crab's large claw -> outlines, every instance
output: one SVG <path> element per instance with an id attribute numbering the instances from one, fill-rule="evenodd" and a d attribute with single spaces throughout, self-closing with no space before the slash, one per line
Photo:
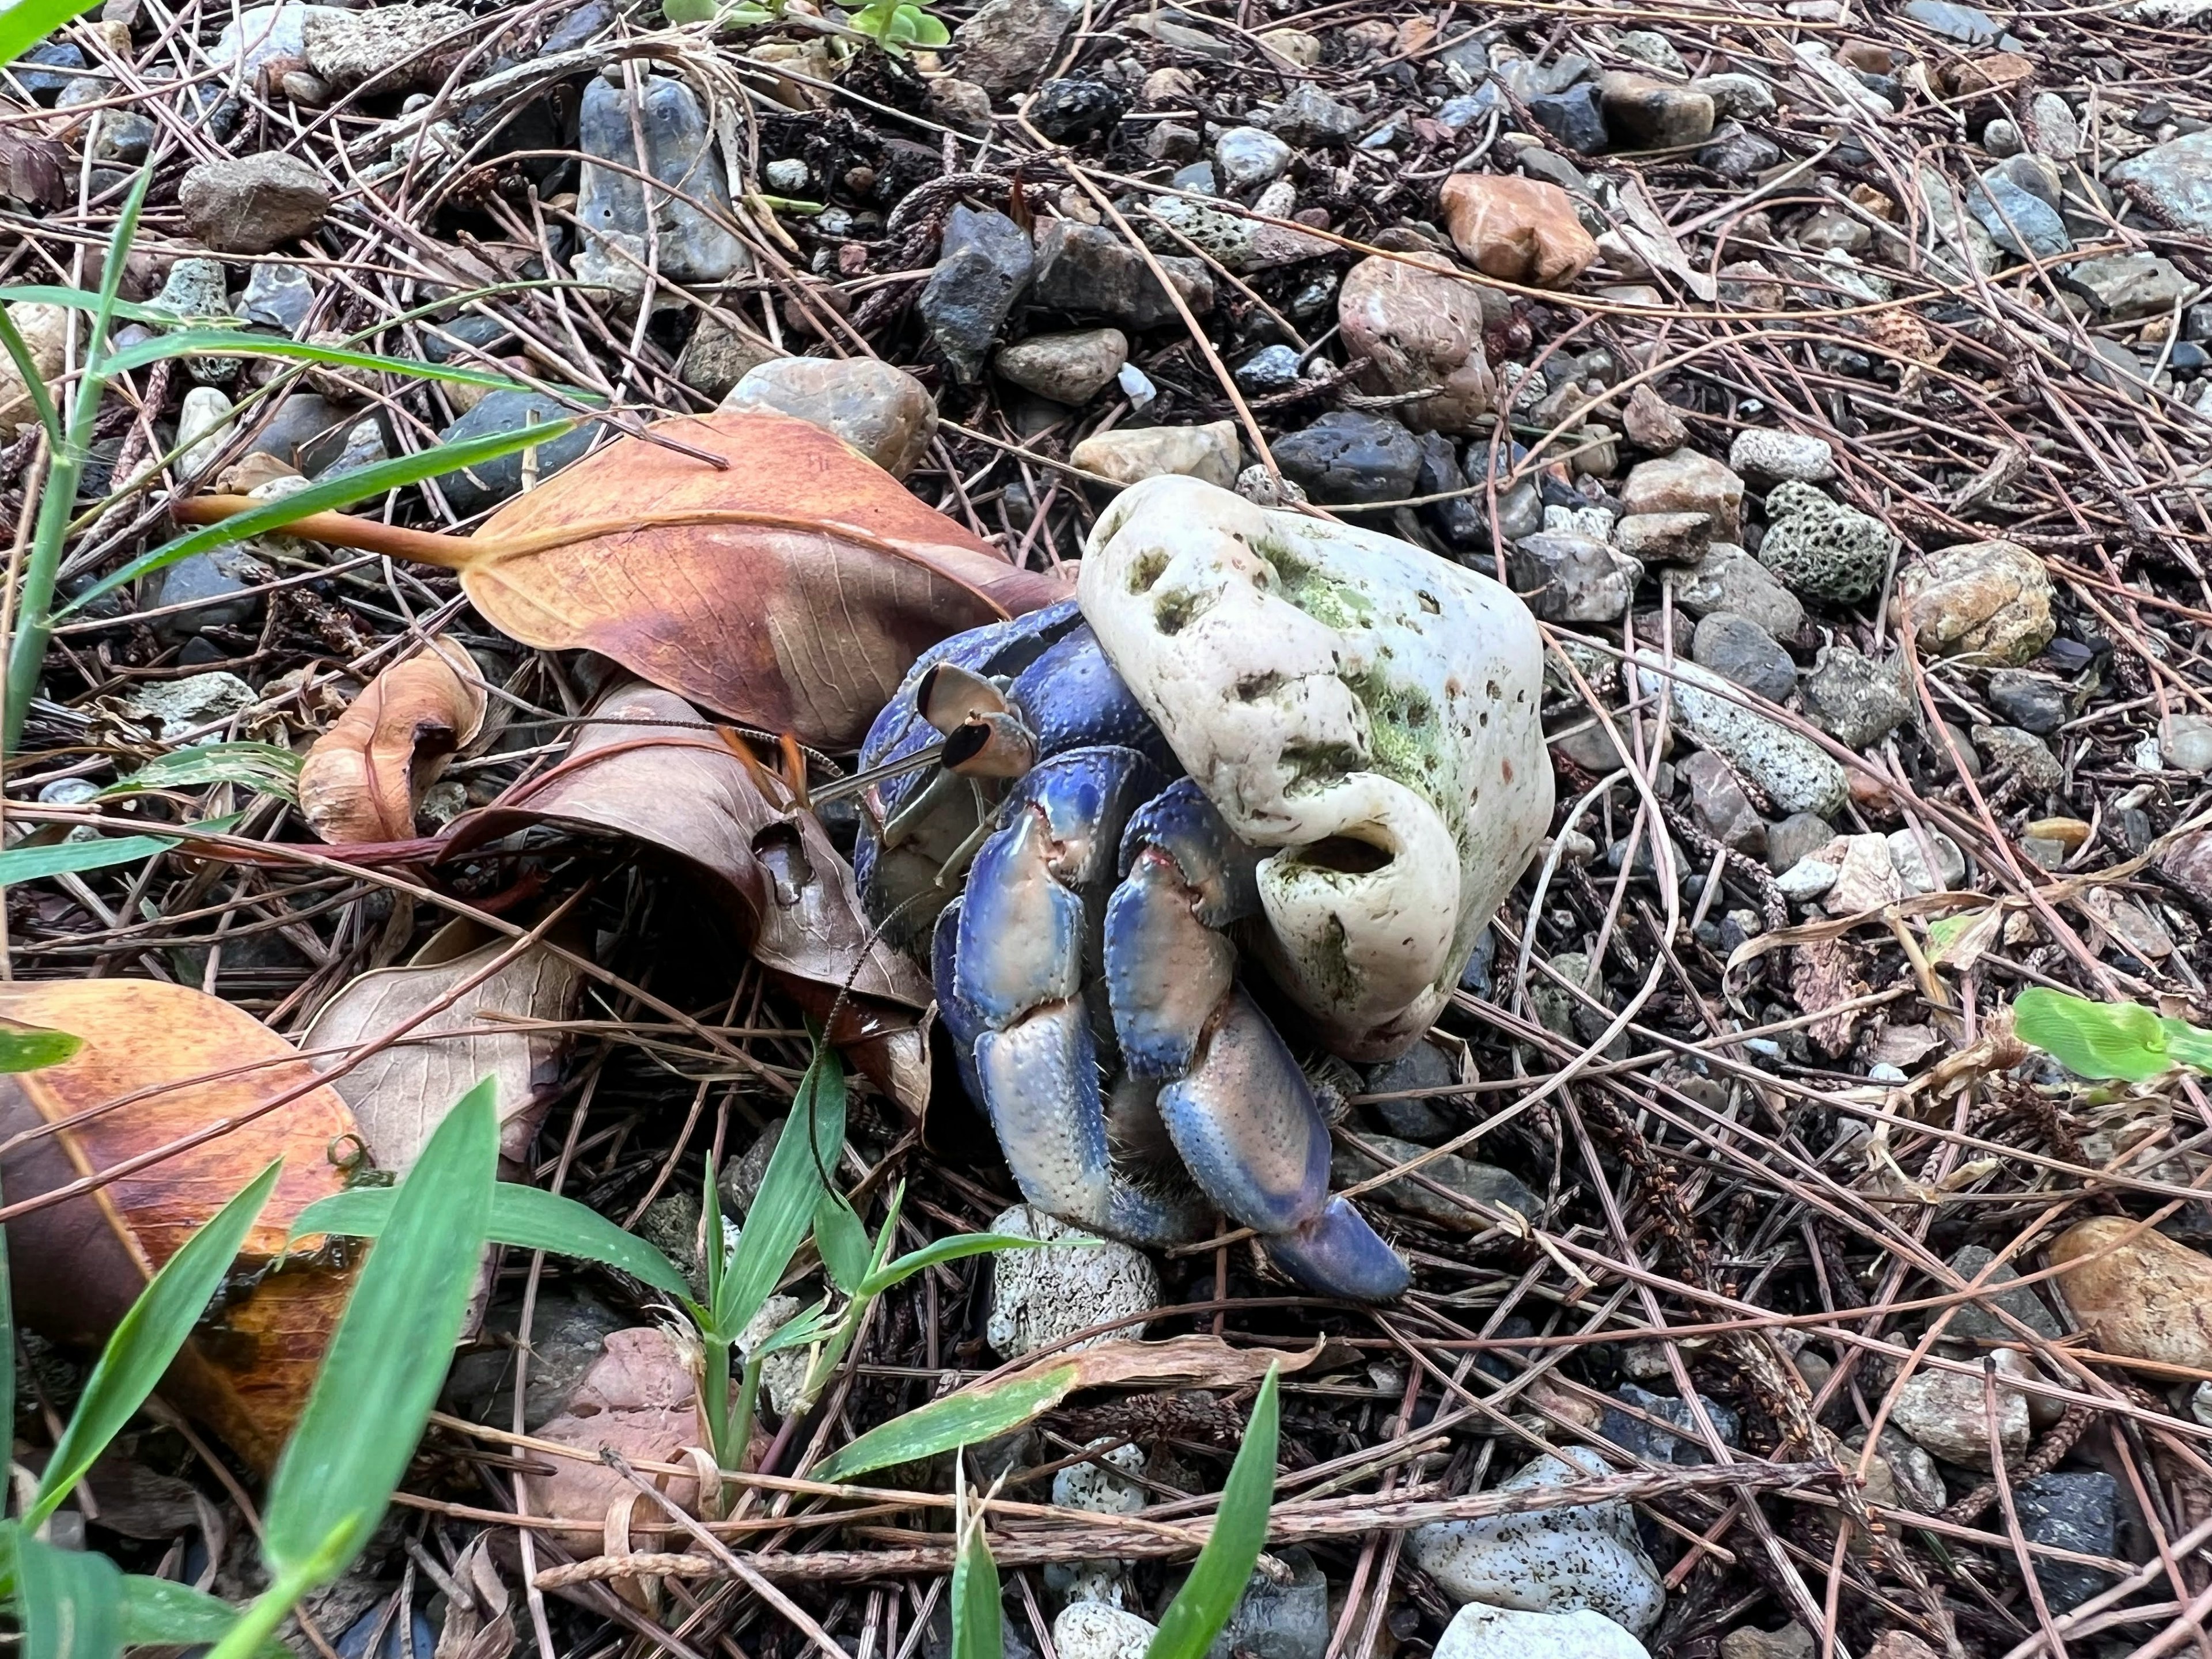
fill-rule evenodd
<path id="1" fill-rule="evenodd" d="M 1234 980 L 1235 951 L 1218 929 L 1259 911 L 1253 850 L 1231 834 L 1215 807 L 1186 779 L 1141 808 L 1124 833 L 1121 864 L 1128 873 L 1107 905 L 1103 951 L 1109 1002 L 1126 1066 L 1136 1075 L 1163 1079 L 1157 1109 L 1178 1154 L 1202 1188 L 1233 1219 L 1254 1229 L 1281 1266 L 1314 1290 L 1354 1299 L 1389 1300 L 1407 1288 L 1408 1269 L 1351 1206 L 1328 1196 L 1329 1131 L 1305 1079 L 1278 1032 Z"/>
<path id="2" fill-rule="evenodd" d="M 1097 747 L 1070 750 L 1040 763 L 1010 799 L 1006 822 L 977 854 L 957 917 L 951 960 L 940 948 L 937 962 L 941 1000 L 957 1041 L 972 1031 L 975 1082 L 1017 1181 L 1028 1200 L 1052 1214 L 1116 1237 L 1156 1244 L 1188 1240 L 1202 1218 L 1188 1203 L 1137 1182 L 1115 1167 L 1089 1010 L 1082 994 L 1086 964 L 1098 962 L 1097 920 L 1115 875 L 1121 830 L 1133 809 L 1158 788 L 1162 776 L 1143 757 L 1124 748 Z"/>

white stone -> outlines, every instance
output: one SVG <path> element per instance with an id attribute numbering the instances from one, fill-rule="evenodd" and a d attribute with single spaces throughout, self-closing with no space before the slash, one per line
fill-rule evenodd
<path id="1" fill-rule="evenodd" d="M 1925 836 L 1934 849 L 1937 869 L 1930 875 L 1918 836 L 1909 829 L 1893 832 L 1887 838 L 1890 856 L 1905 893 L 1913 895 L 1954 890 L 1964 883 L 1966 872 L 1965 856 L 1955 841 L 1940 830 L 1928 830 Z"/>
<path id="2" fill-rule="evenodd" d="M 1241 453 L 1236 423 L 1226 420 L 1200 426 L 1117 428 L 1090 437 L 1076 446 L 1069 457 L 1073 465 L 1121 485 L 1132 485 L 1151 479 L 1180 476 L 1198 479 L 1227 491 L 1234 484 L 1240 466 Z"/>
<path id="3" fill-rule="evenodd" d="M 1423 1526 L 1413 1532 L 1407 1547 L 1413 1559 L 1452 1599 L 1534 1613 L 1565 1613 L 1585 1607 L 1638 1636 L 1652 1627 L 1663 1610 L 1665 1593 L 1660 1577 L 1638 1540 L 1634 1514 L 1628 1503 L 1615 1501 Z M 1499 1486 L 1502 1492 L 1561 1485 L 1612 1470 L 1589 1447 L 1568 1447 L 1557 1455 L 1540 1457 Z"/>
<path id="4" fill-rule="evenodd" d="M 175 466 L 179 479 L 194 478 L 217 459 L 228 441 L 228 427 L 234 406 L 231 398 L 218 387 L 197 386 L 185 392 L 179 410 L 176 441 L 179 453 Z"/>
<path id="5" fill-rule="evenodd" d="M 1158 1626 L 1137 1615 L 1104 1603 L 1091 1601 L 1076 1601 L 1065 1607 L 1053 1625 L 1053 1644 L 1061 1659 L 1144 1659 Z"/>
<path id="6" fill-rule="evenodd" d="M 1839 866 L 1816 854 L 1807 854 L 1777 878 L 1777 887 L 1788 900 L 1798 902 L 1808 902 L 1823 896 L 1833 887 L 1841 873 Z"/>
<path id="7" fill-rule="evenodd" d="M 1306 1036 L 1353 1060 L 1389 1058 L 1428 1029 L 1450 995 L 1475 941 L 1549 826 L 1553 781 L 1538 718 L 1542 670 L 1541 642 L 1526 605 L 1503 586 L 1386 535 L 1266 508 L 1192 479 L 1163 477 L 1128 489 L 1100 515 L 1081 564 L 1078 595 L 1107 653 L 1187 770 L 1240 837 L 1267 850 L 1257 878 L 1269 930 L 1260 948 L 1279 982 L 1316 1023 Z M 1358 841 L 1389 854 L 1378 869 L 1357 873 L 1304 858 L 1303 849 L 1329 837 Z M 1346 754 L 1349 765 L 1316 769 L 1306 757 Z"/>
<path id="8" fill-rule="evenodd" d="M 1951 1462 L 1985 1470 L 1991 1468 L 1988 1418 L 1984 1410 L 1983 1378 L 1979 1375 L 1923 1369 L 1915 1371 L 1898 1392 L 1891 1419 L 1895 1426 L 1934 1455 Z M 2008 1460 L 2025 1451 L 2030 1441 L 2029 1408 L 2025 1393 L 2000 1381 L 1996 1389 L 1998 1441 Z M 2024 1362 L 2008 1350 L 1997 1350 L 1996 1357 L 1999 1376 L 2017 1375 Z"/>
<path id="9" fill-rule="evenodd" d="M 1142 1321 L 1135 1317 L 1158 1305 L 1161 1297 L 1158 1272 L 1149 1257 L 1125 1244 L 1100 1239 L 1026 1206 L 1015 1206 L 994 1218 L 988 1231 L 1040 1240 L 1075 1242 L 1081 1248 L 1012 1249 L 994 1256 L 986 1337 L 994 1352 L 1009 1360 L 1054 1344 L 1079 1330 L 1127 1316 L 1131 1322 L 1074 1343 L 1060 1352 L 1076 1352 L 1114 1339 L 1141 1336 Z"/>
<path id="10" fill-rule="evenodd" d="M 1749 428 L 1737 433 L 1730 449 L 1729 465 L 1735 472 L 1781 481 L 1825 482 L 1836 477 L 1836 461 L 1832 444 L 1816 435 L 1767 428 Z"/>
<path id="11" fill-rule="evenodd" d="M 1826 817 L 1839 809 L 1848 794 L 1848 781 L 1841 766 L 1817 744 L 1729 699 L 1735 689 L 1722 678 L 1692 663 L 1677 659 L 1672 666 L 1674 701 L 1689 732 L 1700 745 L 1717 751 L 1767 793 L 1778 813 L 1812 812 Z M 1640 665 L 1646 694 L 1656 695 L 1662 684 L 1656 660 L 1646 658 Z"/>
<path id="12" fill-rule="evenodd" d="M 1294 155 L 1291 146 L 1271 132 L 1256 127 L 1237 126 L 1224 130 L 1215 141 L 1214 157 L 1221 184 L 1227 193 L 1241 196 L 1246 191 L 1271 182 L 1285 172 Z"/>
<path id="13" fill-rule="evenodd" d="M 1838 877 L 1824 897 L 1824 906 L 1831 915 L 1857 915 L 1897 902 L 1903 894 L 1887 838 L 1878 832 L 1838 837 L 1820 854 L 1820 858 L 1837 866 Z"/>
<path id="14" fill-rule="evenodd" d="M 1133 1443 L 1115 1444 L 1109 1438 L 1091 1442 L 1092 1446 L 1110 1446 L 1093 1461 L 1073 1465 L 1056 1472 L 1053 1478 L 1052 1502 L 1058 1506 L 1109 1515 L 1133 1515 L 1146 1507 L 1144 1487 L 1127 1477 L 1142 1473 L 1146 1461 L 1143 1449 Z"/>
<path id="15" fill-rule="evenodd" d="M 1472 1603 L 1462 1607 L 1437 1644 L 1433 1659 L 1647 1659 L 1647 1650 L 1619 1625 L 1587 1609 L 1553 1613 L 1519 1611 Z"/>

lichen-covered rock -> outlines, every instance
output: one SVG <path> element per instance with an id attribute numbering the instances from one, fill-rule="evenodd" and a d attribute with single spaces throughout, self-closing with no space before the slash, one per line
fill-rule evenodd
<path id="1" fill-rule="evenodd" d="M 1899 599 L 1923 650 L 1943 655 L 1970 654 L 2003 664 L 2021 664 L 2036 655 L 2052 638 L 2051 582 L 2040 560 L 2026 548 L 2008 540 L 1994 539 L 1944 548 L 1910 564 L 1900 575 Z"/>
<path id="2" fill-rule="evenodd" d="M 1009 1360 L 1057 1342 L 1073 1333 L 1127 1316 L 1131 1322 L 1067 1346 L 1071 1352 L 1120 1337 L 1131 1338 L 1142 1334 L 1141 1315 L 1159 1304 L 1159 1279 L 1154 1264 L 1145 1254 L 1118 1242 L 1101 1240 L 1024 1205 L 1012 1207 L 993 1220 L 988 1231 L 1045 1241 L 1089 1241 L 1084 1249 L 1030 1249 L 1006 1251 L 994 1257 L 986 1336 L 994 1351 Z"/>
<path id="3" fill-rule="evenodd" d="M 438 83 L 462 53 L 471 18 L 465 11 L 447 4 L 387 5 L 358 9 L 326 6 L 307 7 L 303 34 L 307 67 L 337 92 L 349 91 L 374 79 L 380 93 L 407 92 Z"/>
<path id="4" fill-rule="evenodd" d="M 1789 482 L 1778 485 L 1766 498 L 1769 528 L 1758 550 L 1759 560 L 1790 591 L 1802 596 L 1852 605 L 1869 597 L 1880 583 L 1898 546 L 1897 538 L 1877 519 L 1829 498 L 1806 483 Z"/>
<path id="5" fill-rule="evenodd" d="M 1818 483 L 1833 478 L 1836 472 L 1835 455 L 1829 441 L 1816 435 L 1771 428 L 1747 428 L 1736 434 L 1730 448 L 1729 466 L 1738 473 L 1777 480 Z"/>
<path id="6" fill-rule="evenodd" d="M 1158 1627 L 1138 1615 L 1094 1600 L 1070 1601 L 1053 1623 L 1053 1644 L 1061 1659 L 1144 1659 Z"/>
<path id="7" fill-rule="evenodd" d="M 1462 1607 L 1437 1644 L 1433 1659 L 1647 1659 L 1646 1649 L 1620 1626 L 1598 1613 L 1579 1609 L 1559 1613 L 1533 1613 L 1472 1603 Z"/>
<path id="8" fill-rule="evenodd" d="M 1339 292 L 1338 314 L 1349 352 L 1367 359 L 1371 391 L 1396 394 L 1432 390 L 1436 395 L 1397 406 L 1394 411 L 1410 428 L 1457 434 L 1472 432 L 1478 417 L 1491 411 L 1498 390 L 1483 346 L 1483 316 L 1479 290 L 1441 259 L 1417 262 L 1378 256 L 1364 259 L 1345 276 Z"/>
<path id="9" fill-rule="evenodd" d="M 1316 1019 L 1315 1037 L 1343 1057 L 1366 1062 L 1404 1051 L 1434 1023 L 1477 939 L 1549 824 L 1553 784 L 1538 720 L 1542 650 L 1528 607 L 1501 585 L 1383 535 L 1258 506 L 1191 478 L 1154 478 L 1130 488 L 1100 515 L 1080 568 L 1080 604 L 1104 649 L 1185 768 L 1240 837 L 1268 851 L 1257 873 L 1268 931 L 1261 950 L 1279 983 Z M 1364 842 L 1382 854 L 1376 869 L 1352 872 L 1304 850 L 1333 837 Z"/>
<path id="10" fill-rule="evenodd" d="M 1701 745 L 1716 750 L 1768 795 L 1779 811 L 1828 814 L 1840 808 L 1848 793 L 1848 781 L 1841 766 L 1814 743 L 1729 700 L 1730 687 L 1723 678 L 1695 664 L 1676 660 L 1673 696 L 1678 713 L 1692 737 Z M 1648 691 L 1656 694 L 1661 677 L 1648 662 L 1642 674 Z"/>
<path id="11" fill-rule="evenodd" d="M 1588 1608 L 1638 1636 L 1653 1626 L 1664 1607 L 1665 1592 L 1658 1574 L 1638 1542 L 1633 1510 L 1626 1503 L 1616 1501 L 1427 1525 L 1414 1530 L 1407 1543 L 1413 1559 L 1452 1599 L 1532 1613 L 1562 1613 Z M 1555 1455 L 1541 1456 L 1500 1485 L 1500 1492 L 1559 1486 L 1611 1471 L 1601 1455 L 1589 1447 L 1568 1447 Z"/>
<path id="12" fill-rule="evenodd" d="M 1802 684 L 1803 710 L 1814 723 L 1850 749 L 1862 750 L 1887 738 L 1911 713 L 1897 662 L 1871 660 L 1848 643 L 1839 642 L 1823 647 Z"/>

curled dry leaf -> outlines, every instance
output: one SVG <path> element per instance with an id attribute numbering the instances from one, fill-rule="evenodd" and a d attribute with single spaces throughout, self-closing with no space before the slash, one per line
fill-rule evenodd
<path id="1" fill-rule="evenodd" d="M 578 1448 L 586 1459 L 549 1458 L 550 1472 L 523 1476 L 533 1513 L 580 1523 L 556 1534 L 563 1546 L 581 1557 L 602 1553 L 611 1511 L 635 1534 L 630 1548 L 670 1548 L 659 1540 L 673 1525 L 655 1504 L 629 1505 L 637 1488 L 596 1455 L 609 1448 L 633 1462 L 678 1463 L 690 1448 L 706 1442 L 696 1388 L 700 1354 L 674 1332 L 659 1328 L 635 1328 L 612 1332 L 562 1412 L 537 1431 L 537 1439 Z M 664 1475 L 647 1476 L 679 1507 L 696 1513 L 699 1490 L 696 1480 Z"/>
<path id="2" fill-rule="evenodd" d="M 455 1562 L 451 1577 L 464 1594 L 451 1600 L 432 1659 L 507 1659 L 516 1645 L 517 1632 L 509 1594 L 490 1550 L 491 1534 L 485 1532 L 467 1546 Z"/>
<path id="3" fill-rule="evenodd" d="M 459 646 L 434 641 L 431 649 L 380 672 L 309 751 L 298 779 L 301 811 L 319 837 L 331 843 L 389 842 L 414 837 L 416 809 L 452 753 L 471 740 L 483 722 L 487 701 L 477 670 Z"/>
<path id="4" fill-rule="evenodd" d="M 852 871 L 811 813 L 794 809 L 776 780 L 740 751 L 741 739 L 710 725 L 678 696 L 635 681 L 608 692 L 560 765 L 526 782 L 502 801 L 459 819 L 450 830 L 449 857 L 540 823 L 621 836 L 678 857 L 719 898 L 757 957 L 812 1017 L 831 1019 L 828 1034 L 878 1086 L 917 1112 L 927 1101 L 928 1065 L 918 1017 L 933 1001 L 929 986 L 909 960 L 878 940 L 862 915 Z"/>
<path id="5" fill-rule="evenodd" d="M 470 538 L 409 531 L 338 514 L 315 514 L 288 527 L 288 533 L 456 568 L 477 611 L 510 636 L 541 649 L 594 649 L 647 679 L 733 720 L 828 749 L 854 749 L 921 650 L 950 635 L 1066 598 L 1060 580 L 1018 569 L 836 437 L 803 420 L 757 410 L 659 422 L 649 438 L 625 438 L 599 451 L 504 505 Z M 216 496 L 177 503 L 179 519 L 208 523 L 249 506 L 242 498 Z"/>
<path id="6" fill-rule="evenodd" d="M 344 1171 L 331 1160 L 347 1151 L 356 1124 L 345 1103 L 281 1037 L 231 1004 L 187 988 L 158 981 L 108 980 L 0 985 L 0 1017 L 82 1033 L 86 1043 L 71 1059 L 43 1071 L 0 1077 L 0 1185 L 11 1206 L 46 1194 L 230 1120 L 240 1127 L 116 1177 L 94 1191 L 15 1217 L 6 1228 L 17 1312 L 27 1325 L 58 1341 L 89 1346 L 103 1341 L 155 1272 L 270 1160 L 282 1155 L 285 1165 L 222 1297 L 169 1370 L 161 1392 L 253 1465 L 270 1468 L 301 1407 L 348 1291 L 351 1274 L 318 1256 L 294 1257 L 273 1271 L 293 1221 L 310 1203 L 344 1189 Z"/>
<path id="7" fill-rule="evenodd" d="M 551 1097 L 567 1035 L 540 1024 L 569 1019 L 579 1000 L 583 974 L 571 959 L 542 945 L 526 945 L 462 919 L 440 930 L 408 964 L 365 973 L 338 991 L 302 1036 L 300 1045 L 352 1109 L 363 1141 L 380 1169 L 404 1173 L 453 1103 L 485 1077 L 496 1079 L 502 1158 L 524 1158 Z M 354 1045 L 375 1042 L 397 1030 L 400 1039 L 343 1070 Z M 580 940 L 562 936 L 559 941 L 573 950 Z"/>

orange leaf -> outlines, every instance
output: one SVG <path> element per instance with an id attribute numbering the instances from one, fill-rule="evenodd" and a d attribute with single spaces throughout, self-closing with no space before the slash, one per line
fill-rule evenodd
<path id="1" fill-rule="evenodd" d="M 313 746 L 302 766 L 298 787 L 302 813 L 319 837 L 331 843 L 389 842 L 414 836 L 416 808 L 452 753 L 472 739 L 483 720 L 487 700 L 477 668 L 459 646 L 434 641 L 430 650 L 382 671 Z"/>
<path id="2" fill-rule="evenodd" d="M 86 1038 L 77 1054 L 55 1067 L 0 1078 L 0 1133 L 9 1143 L 1 1183 L 11 1206 L 111 1170 L 216 1124 L 262 1112 L 235 1129 L 125 1173 L 88 1193 L 14 1218 L 6 1228 L 17 1310 L 27 1324 L 57 1340 L 88 1346 L 102 1342 L 155 1271 L 275 1156 L 286 1165 L 220 1297 L 164 1379 L 163 1395 L 259 1468 L 270 1468 L 301 1407 L 349 1290 L 350 1271 L 298 1256 L 273 1271 L 292 1222 L 309 1203 L 344 1189 L 344 1171 L 331 1162 L 356 1127 L 345 1103 L 277 1034 L 221 1000 L 181 986 L 148 981 L 106 980 L 0 984 L 0 1017 L 70 1031 Z"/>
<path id="3" fill-rule="evenodd" d="M 605 447 L 504 505 L 470 538 L 447 538 L 329 513 L 288 526 L 289 534 L 422 560 L 459 570 L 470 599 L 486 618 L 514 638 L 538 648 L 597 650 L 648 680 L 741 723 L 829 749 L 854 749 L 921 650 L 956 632 L 1038 608 L 1068 595 L 1060 579 L 1018 569 L 832 434 L 795 417 L 749 410 L 668 421 Z M 251 504 L 220 495 L 179 502 L 173 511 L 186 522 L 210 522 Z"/>
<path id="4" fill-rule="evenodd" d="M 911 962 L 881 942 L 862 915 L 853 872 L 811 812 L 795 810 L 778 780 L 678 697 L 658 688 L 631 681 L 603 696 L 559 765 L 523 784 L 502 800 L 456 821 L 449 833 L 449 858 L 539 823 L 620 836 L 675 855 L 701 879 L 735 922 L 748 949 L 814 1017 L 832 1018 L 828 1033 L 884 1091 L 919 1113 L 927 1099 L 927 1062 L 918 1018 L 933 1000 L 928 984 Z"/>

